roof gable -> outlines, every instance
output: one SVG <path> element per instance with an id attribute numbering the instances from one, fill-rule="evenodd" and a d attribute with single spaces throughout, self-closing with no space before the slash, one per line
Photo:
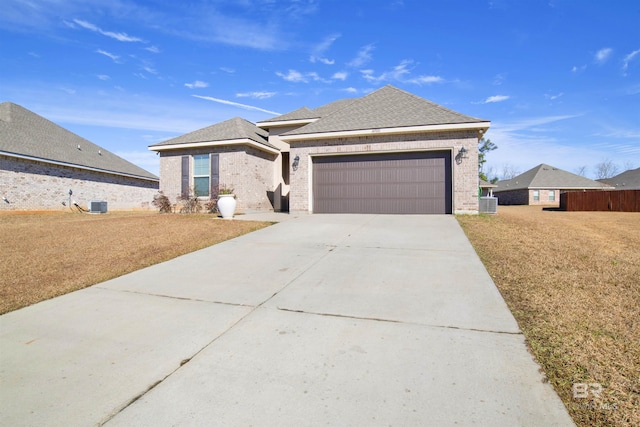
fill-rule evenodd
<path id="1" fill-rule="evenodd" d="M 267 142 L 268 132 L 258 127 L 254 124 L 240 117 L 236 117 L 225 121 L 152 145 L 149 146 L 150 149 L 159 148 L 164 146 L 168 146 L 212 142 L 231 142 L 240 140 L 250 140 L 260 145 L 273 149 L 278 149 Z"/>
<path id="2" fill-rule="evenodd" d="M 377 129 L 437 125 L 480 123 L 488 123 L 484 120 L 464 115 L 448 109 L 425 99 L 388 85 L 361 98 L 338 104 L 329 114 L 310 124 L 288 132 L 282 135 L 297 135 Z"/>
<path id="3" fill-rule="evenodd" d="M 609 189 L 608 185 L 565 171 L 546 164 L 541 164 L 511 179 L 497 182 L 497 187 L 494 192 L 523 189 Z"/>
<path id="4" fill-rule="evenodd" d="M 30 158 L 36 160 L 67 165 L 71 167 L 87 168 L 115 174 L 131 176 L 157 181 L 158 177 L 93 143 L 75 134 L 19 105 L 9 102 L 0 103 L 0 151 L 10 155 Z"/>

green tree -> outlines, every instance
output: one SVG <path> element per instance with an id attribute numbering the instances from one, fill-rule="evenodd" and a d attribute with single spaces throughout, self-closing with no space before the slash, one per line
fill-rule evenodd
<path id="1" fill-rule="evenodd" d="M 486 139 L 486 141 L 484 137 L 479 141 L 478 156 L 478 168 L 479 178 L 486 181 L 490 181 L 487 177 L 484 172 L 484 166 L 486 162 L 486 154 L 489 152 L 494 150 L 498 148 L 494 143 L 492 143 L 490 139 Z"/>

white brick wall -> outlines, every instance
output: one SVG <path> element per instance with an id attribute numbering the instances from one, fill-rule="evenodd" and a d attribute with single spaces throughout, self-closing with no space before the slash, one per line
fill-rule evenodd
<path id="1" fill-rule="evenodd" d="M 478 133 L 474 131 L 458 131 L 456 132 L 437 132 L 414 134 L 372 136 L 317 140 L 295 142 L 291 144 L 291 160 L 296 156 L 300 156 L 300 163 L 297 171 L 291 170 L 290 211 L 310 211 L 311 155 L 341 153 L 347 154 L 376 152 L 412 151 L 429 150 L 451 150 L 452 156 L 453 213 L 478 213 Z M 454 157 L 463 146 L 467 151 L 467 158 L 462 160 L 460 164 L 456 164 Z"/>
<path id="2" fill-rule="evenodd" d="M 109 210 L 153 209 L 151 202 L 158 189 L 158 183 L 149 181 L 49 164 L 23 159 L 0 156 L 0 198 L 5 196 L 9 203 L 0 199 L 0 210 L 69 210 L 69 189 L 73 192 L 71 199 L 86 209 L 90 201 L 107 201 Z"/>

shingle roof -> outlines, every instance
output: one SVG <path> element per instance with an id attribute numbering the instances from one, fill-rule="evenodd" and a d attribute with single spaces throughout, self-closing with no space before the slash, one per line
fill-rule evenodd
<path id="1" fill-rule="evenodd" d="M 236 117 L 198 130 L 149 146 L 151 148 L 173 145 L 197 143 L 202 142 L 221 142 L 248 139 L 269 148 L 276 149 L 273 145 L 267 142 L 268 134 L 265 130 L 259 128 L 254 124 L 240 117 Z"/>
<path id="2" fill-rule="evenodd" d="M 312 110 L 306 107 L 302 107 L 289 113 L 277 116 L 260 122 L 261 123 L 278 122 L 283 121 L 298 120 L 311 119 L 316 118 Z"/>
<path id="3" fill-rule="evenodd" d="M 44 161 L 51 161 L 77 167 L 95 169 L 109 173 L 138 177 L 144 179 L 157 181 L 158 177 L 91 142 L 16 104 L 9 102 L 2 102 L 0 106 L 0 152 L 32 158 Z"/>
<path id="4" fill-rule="evenodd" d="M 329 114 L 314 122 L 294 130 L 285 133 L 282 135 L 298 135 L 359 130 L 449 124 L 486 123 L 487 120 L 472 117 L 455 112 L 425 99 L 388 85 L 363 97 L 347 102 L 343 101 L 333 107 Z"/>
<path id="5" fill-rule="evenodd" d="M 527 189 L 609 189 L 608 185 L 565 171 L 546 164 L 541 164 L 511 179 L 497 182 L 497 188 L 493 190 L 495 193 L 505 191 Z"/>
<path id="6" fill-rule="evenodd" d="M 640 168 L 636 168 L 624 172 L 611 178 L 599 180 L 597 181 L 605 183 L 614 187 L 621 190 L 624 189 L 640 189 Z"/>

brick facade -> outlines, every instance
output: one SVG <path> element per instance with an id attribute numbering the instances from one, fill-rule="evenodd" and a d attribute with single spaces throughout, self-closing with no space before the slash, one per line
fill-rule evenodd
<path id="1" fill-rule="evenodd" d="M 313 155 L 370 153 L 377 152 L 412 151 L 430 150 L 451 151 L 452 156 L 453 213 L 478 213 L 478 133 L 474 130 L 469 131 L 436 132 L 409 134 L 370 136 L 315 140 L 292 142 L 290 150 L 290 158 L 300 157 L 298 169 L 290 172 L 290 207 L 291 211 L 311 212 L 311 177 L 312 159 Z M 460 165 L 453 159 L 463 145 L 467 151 L 467 158 L 461 160 Z"/>
<path id="2" fill-rule="evenodd" d="M 8 202 L 0 200 L 0 210 L 69 210 L 69 202 L 76 202 L 86 210 L 90 201 L 106 201 L 110 210 L 152 209 L 151 201 L 158 190 L 158 182 L 86 170 L 0 155 L 0 197 L 5 197 Z M 74 193 L 69 196 L 69 189 Z"/>
<path id="3" fill-rule="evenodd" d="M 543 189 L 537 190 L 539 195 L 538 200 L 535 200 L 534 189 L 520 189 L 522 190 L 517 190 L 494 192 L 494 194 L 498 199 L 498 203 L 501 205 L 528 205 L 551 206 L 559 206 L 560 196 L 560 190 L 556 189 L 556 190 Z M 552 191 L 556 192 L 554 196 L 555 200 L 550 200 L 550 192 Z"/>
<path id="4" fill-rule="evenodd" d="M 193 156 L 203 154 L 219 154 L 220 175 L 219 180 L 221 186 L 233 187 L 237 202 L 237 212 L 256 210 L 272 210 L 273 208 L 270 198 L 274 188 L 274 163 L 278 156 L 274 154 L 270 154 L 245 145 L 239 146 L 210 147 L 195 149 L 160 151 L 160 170 L 161 182 L 160 189 L 174 204 L 181 192 L 182 156 L 186 155 L 190 156 L 190 185 L 193 185 Z"/>

